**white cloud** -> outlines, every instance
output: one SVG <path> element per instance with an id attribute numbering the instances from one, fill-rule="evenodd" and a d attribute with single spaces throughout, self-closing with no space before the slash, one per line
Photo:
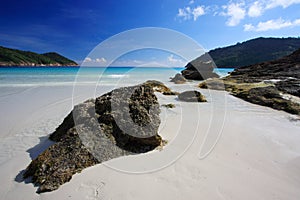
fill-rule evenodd
<path id="1" fill-rule="evenodd" d="M 107 62 L 107 60 L 105 58 L 101 57 L 102 58 L 97 58 L 93 59 L 89 57 L 86 57 L 83 62 L 85 64 L 83 65 L 94 66 L 99 66 L 97 65 L 101 66 L 106 64 Z"/>
<path id="2" fill-rule="evenodd" d="M 245 24 L 244 27 L 244 31 L 251 31 L 255 30 L 255 27 L 251 24 Z"/>
<path id="3" fill-rule="evenodd" d="M 180 17 L 181 17 L 185 20 L 187 20 L 191 18 L 190 8 L 188 7 L 184 7 L 186 8 L 180 8 L 179 7 L 177 16 Z"/>
<path id="4" fill-rule="evenodd" d="M 300 26 L 300 19 L 295 19 L 297 20 L 294 20 L 293 24 L 295 25 L 293 26 Z"/>
<path id="5" fill-rule="evenodd" d="M 240 22 L 242 20 L 245 18 L 246 12 L 245 8 L 244 7 L 243 9 L 244 5 L 243 3 L 230 3 L 229 5 L 223 6 L 223 10 L 224 9 L 227 11 L 220 14 L 224 16 L 228 16 L 229 18 L 226 23 L 229 26 L 237 26 Z"/>
<path id="6" fill-rule="evenodd" d="M 106 63 L 107 62 L 105 58 L 101 57 L 103 58 L 96 58 L 95 61 L 99 63 Z"/>
<path id="7" fill-rule="evenodd" d="M 205 13 L 204 7 L 203 6 L 199 6 L 195 8 L 192 13 L 193 14 L 193 18 L 195 22 L 196 21 L 198 17 L 204 15 Z"/>
<path id="8" fill-rule="evenodd" d="M 194 8 L 192 8 L 188 6 L 184 8 L 180 8 L 179 7 L 177 16 L 183 18 L 183 20 L 189 20 L 193 18 L 194 22 L 195 21 L 199 18 L 198 17 L 206 14 L 205 11 L 205 7 L 203 6 L 198 6 Z"/>
<path id="9" fill-rule="evenodd" d="M 263 6 L 259 1 L 257 1 L 253 3 L 250 7 L 248 11 L 248 16 L 253 17 L 257 17 L 262 15 L 263 11 L 264 11 Z"/>
<path id="10" fill-rule="evenodd" d="M 256 1 L 251 5 L 250 6 L 248 12 L 248 16 L 251 17 L 257 17 L 262 15 L 266 10 L 273 9 L 277 7 L 279 7 L 286 8 L 294 4 L 299 4 L 300 2 L 300 0 L 267 0 L 263 1 Z"/>
<path id="11" fill-rule="evenodd" d="M 87 57 L 84 59 L 84 62 L 91 62 L 93 60 L 91 58 Z"/>
<path id="12" fill-rule="evenodd" d="M 267 9 L 275 8 L 276 7 L 281 7 L 286 8 L 294 4 L 299 4 L 300 2 L 300 0 L 270 0 L 267 5 Z"/>
<path id="13" fill-rule="evenodd" d="M 284 28 L 298 26 L 300 26 L 300 19 L 297 19 L 293 21 L 285 20 L 281 18 L 274 20 L 269 20 L 264 22 L 260 22 L 255 26 L 251 24 L 248 24 L 244 25 L 244 31 L 253 31 L 260 32 L 272 30 L 278 30 Z"/>
<path id="14" fill-rule="evenodd" d="M 226 25 L 229 26 L 236 26 L 240 24 L 242 20 L 246 18 L 246 17 L 250 18 L 259 17 L 263 15 L 267 10 L 273 9 L 277 7 L 282 7 L 283 9 L 296 4 L 300 4 L 300 0 L 238 0 L 229 0 L 227 4 L 222 6 L 218 5 L 211 5 L 207 6 L 199 5 L 194 0 L 190 0 L 189 5 L 183 8 L 178 9 L 177 17 L 178 17 L 184 20 L 192 20 L 196 21 L 200 16 L 210 14 L 213 16 L 223 16 L 227 18 Z M 285 21 L 281 19 L 276 20 L 271 20 L 264 22 L 262 22 L 256 25 L 250 24 L 244 24 L 244 31 L 257 31 L 274 30 L 283 28 L 289 26 L 295 26 L 296 22 Z M 270 27 L 274 25 L 279 27 Z"/>
<path id="15" fill-rule="evenodd" d="M 172 66 L 176 65 L 174 66 L 180 66 L 184 64 L 184 61 L 179 58 L 174 58 L 174 56 L 172 53 L 167 59 L 169 63 L 167 63 L 171 66 Z"/>
<path id="16" fill-rule="evenodd" d="M 169 57 L 168 55 L 168 61 L 171 62 L 177 62 L 178 60 L 174 58 L 174 55 L 172 53 Z"/>

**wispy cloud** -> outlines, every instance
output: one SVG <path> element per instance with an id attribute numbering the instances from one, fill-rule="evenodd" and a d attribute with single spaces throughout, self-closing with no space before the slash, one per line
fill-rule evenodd
<path id="1" fill-rule="evenodd" d="M 294 4 L 299 4 L 300 2 L 300 0 L 269 0 L 268 2 L 267 0 L 266 8 L 269 9 L 277 7 L 281 6 L 280 7 L 286 8 Z"/>
<path id="2" fill-rule="evenodd" d="M 171 54 L 169 56 L 165 57 L 158 58 L 144 59 L 118 59 L 114 61 L 113 62 L 103 57 L 99 58 L 95 58 L 87 57 L 82 61 L 78 61 L 78 63 L 80 63 L 84 66 L 99 66 L 101 67 L 109 65 L 112 66 L 123 66 L 144 67 L 180 67 L 185 66 L 186 62 L 178 56 Z"/>
<path id="3" fill-rule="evenodd" d="M 194 21 L 196 21 L 197 20 L 199 16 L 201 16 L 205 14 L 205 10 L 203 6 L 199 6 L 195 8 L 194 8 L 192 13 Z"/>
<path id="4" fill-rule="evenodd" d="M 258 17 L 262 15 L 264 11 L 264 8 L 261 2 L 260 1 L 256 1 L 251 5 L 250 6 L 248 10 L 248 13 L 247 13 L 249 17 Z"/>
<path id="5" fill-rule="evenodd" d="M 223 6 L 223 8 L 225 11 L 226 12 L 222 12 L 221 15 L 229 17 L 226 23 L 226 25 L 231 26 L 236 26 L 245 18 L 246 14 L 246 9 L 243 7 L 245 6 L 244 3 L 230 3 L 230 4 Z"/>
<path id="6" fill-rule="evenodd" d="M 190 0 L 189 3 L 190 5 L 195 3 L 195 1 L 194 0 Z"/>
<path id="7" fill-rule="evenodd" d="M 179 8 L 178 11 L 177 16 L 185 20 L 192 20 L 196 21 L 199 17 L 203 15 L 222 16 L 227 18 L 226 25 L 232 27 L 236 26 L 242 23 L 245 18 L 257 18 L 263 15 L 267 11 L 276 8 L 280 7 L 284 9 L 291 6 L 296 4 L 300 4 L 300 0 L 251 0 L 247 1 L 243 0 L 230 0 L 227 4 L 221 5 L 208 5 L 210 6 L 199 5 L 193 0 L 189 2 L 189 6 L 183 8 Z M 256 26 L 252 24 L 244 24 L 244 31 L 250 31 L 254 30 L 259 31 L 264 31 L 264 29 L 271 30 L 280 29 L 289 26 L 295 26 L 295 22 L 285 21 L 281 19 L 273 20 L 275 19 L 264 22 L 262 22 Z M 271 27 L 266 28 L 260 27 L 264 25 L 268 26 L 269 24 L 271 25 L 273 24 L 280 26 L 271 28 Z"/>
<path id="8" fill-rule="evenodd" d="M 23 35 L 15 33 L 9 34 L 4 33 L 0 33 L 1 43 L 3 45 L 7 45 L 8 47 L 15 48 L 23 50 L 30 50 L 34 48 L 35 50 L 39 52 L 43 50 L 44 51 L 50 49 L 55 49 L 55 46 L 50 44 L 47 44 L 47 41 L 38 37 L 27 35 Z M 15 44 L 13 46 L 9 45 L 11 44 Z"/>
<path id="9" fill-rule="evenodd" d="M 85 66 L 105 66 L 107 62 L 107 61 L 104 57 L 98 58 L 94 58 L 86 57 L 82 63 Z"/>
<path id="10" fill-rule="evenodd" d="M 177 58 L 176 59 L 172 53 L 169 57 L 168 55 L 167 61 L 168 59 L 169 64 L 173 65 L 180 66 L 184 64 L 184 61 L 181 59 Z"/>
<path id="11" fill-rule="evenodd" d="M 188 6 L 187 7 L 181 8 L 178 9 L 178 12 L 177 17 L 179 17 L 183 19 L 184 20 L 188 20 L 193 19 L 195 21 L 201 16 L 206 14 L 205 9 L 205 7 L 203 6 L 199 6 L 192 8 Z"/>
<path id="12" fill-rule="evenodd" d="M 252 3 L 249 3 L 248 7 L 248 16 L 251 17 L 257 17 L 261 16 L 264 12 L 270 9 L 275 9 L 273 8 L 279 7 L 286 8 L 291 6 L 295 4 L 300 4 L 300 0 L 265 0 L 263 1 L 256 1 Z"/>
<path id="13" fill-rule="evenodd" d="M 253 31 L 260 32 L 272 30 L 277 30 L 289 27 L 300 26 L 300 19 L 297 19 L 293 21 L 285 20 L 281 18 L 274 20 L 270 20 L 263 22 L 259 22 L 256 26 L 251 24 L 245 24 L 244 27 L 244 31 Z"/>

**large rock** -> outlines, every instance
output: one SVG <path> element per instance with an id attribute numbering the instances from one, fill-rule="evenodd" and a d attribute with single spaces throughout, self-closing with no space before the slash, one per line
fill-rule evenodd
<path id="1" fill-rule="evenodd" d="M 23 178 L 32 177 L 32 182 L 39 187 L 37 193 L 55 190 L 61 185 L 71 180 L 73 174 L 78 173 L 85 168 L 121 156 L 147 152 L 153 150 L 161 144 L 162 138 L 157 134 L 160 121 L 159 115 L 160 111 L 159 104 L 152 88 L 149 84 L 143 84 L 135 86 L 116 89 L 99 97 L 95 100 L 91 99 L 74 107 L 73 111 L 65 118 L 63 122 L 49 138 L 56 142 L 32 161 L 25 171 Z"/>
<path id="2" fill-rule="evenodd" d="M 196 80 L 205 80 L 209 78 L 218 78 L 219 76 L 215 73 L 213 72 L 214 68 L 214 64 L 212 60 L 208 60 L 195 59 L 186 65 L 184 70 L 181 72 L 183 76 L 187 79 Z"/>

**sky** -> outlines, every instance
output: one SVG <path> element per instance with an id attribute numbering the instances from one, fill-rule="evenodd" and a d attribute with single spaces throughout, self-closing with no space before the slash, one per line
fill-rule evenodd
<path id="1" fill-rule="evenodd" d="M 72 0 L 28 0 L 24 1 L 10 0 L 1 0 L 0 15 L 0 45 L 3 46 L 42 53 L 54 51 L 59 53 L 78 62 L 83 61 L 95 46 L 118 33 L 135 28 L 150 27 L 161 27 L 178 31 L 197 41 L 204 49 L 209 50 L 234 44 L 258 37 L 300 37 L 300 0 L 225 0 L 99 0 L 90 0 L 86 1 Z M 170 61 L 179 59 L 172 54 L 165 54 L 166 58 Z M 100 57 L 97 62 L 106 62 L 105 58 Z"/>

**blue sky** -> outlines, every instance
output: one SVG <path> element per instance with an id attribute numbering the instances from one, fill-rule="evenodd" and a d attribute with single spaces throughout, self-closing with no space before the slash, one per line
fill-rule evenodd
<path id="1" fill-rule="evenodd" d="M 105 1 L 101 0 L 90 0 L 86 1 L 72 0 L 43 0 L 35 1 L 31 0 L 23 1 L 12 0 L 8 1 L 2 0 L 0 10 L 0 45 L 15 48 L 43 53 L 43 52 L 54 51 L 77 61 L 82 61 L 96 45 L 108 38 L 116 34 L 129 29 L 144 27 L 160 27 L 172 29 L 183 33 L 194 39 L 206 49 L 212 49 L 233 44 L 257 37 L 299 37 L 300 29 L 300 0 L 233 0 L 229 1 L 217 0 L 116 0 Z"/>

